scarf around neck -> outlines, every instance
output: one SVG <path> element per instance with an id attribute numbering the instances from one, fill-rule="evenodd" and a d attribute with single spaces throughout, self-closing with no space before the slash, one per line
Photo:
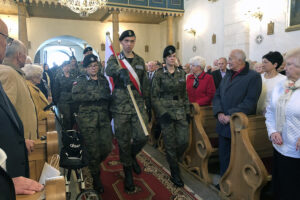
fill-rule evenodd
<path id="1" fill-rule="evenodd" d="M 299 79 L 295 82 L 290 80 L 286 80 L 284 86 L 285 86 L 285 90 L 283 94 L 279 97 L 276 107 L 276 128 L 278 132 L 282 132 L 282 129 L 286 119 L 286 114 L 285 112 L 287 103 L 290 99 L 294 91 L 295 91 L 300 88 L 300 79 Z"/>

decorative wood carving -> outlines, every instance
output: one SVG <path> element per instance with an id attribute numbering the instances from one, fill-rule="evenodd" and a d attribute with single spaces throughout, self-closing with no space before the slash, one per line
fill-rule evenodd
<path id="1" fill-rule="evenodd" d="M 261 191 L 264 185 L 271 179 L 264 164 L 260 158 L 264 158 L 271 157 L 273 149 L 266 130 L 265 119 L 263 116 L 249 116 L 249 119 L 244 113 L 236 113 L 231 116 L 230 124 L 231 122 L 231 150 L 230 163 L 228 169 L 220 180 L 221 196 L 234 200 L 235 199 L 259 200 Z"/>

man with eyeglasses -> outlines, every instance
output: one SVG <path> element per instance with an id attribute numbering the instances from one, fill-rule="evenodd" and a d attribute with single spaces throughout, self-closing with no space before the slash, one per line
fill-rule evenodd
<path id="1" fill-rule="evenodd" d="M 6 166 L 0 165 L 0 193 L 2 198 L 7 199 L 15 199 L 15 194 L 32 194 L 38 191 L 42 190 L 43 186 L 35 181 L 27 178 L 29 175 L 28 157 L 25 143 L 23 125 L 15 109 L 8 98 L 3 89 L 0 80 L 0 139 L 0 149 L 3 149 L 8 159 L 3 159 Z M 14 40 L 8 37 L 8 32 L 7 27 L 4 22 L 0 18 L 0 68 L 3 68 L 1 64 L 4 58 L 6 48 L 7 44 L 9 44 Z M 1 161 L 3 157 L 2 156 L 0 159 Z"/>

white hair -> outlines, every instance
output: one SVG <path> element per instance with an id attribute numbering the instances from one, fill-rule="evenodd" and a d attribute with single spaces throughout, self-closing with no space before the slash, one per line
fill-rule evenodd
<path id="1" fill-rule="evenodd" d="M 41 66 L 34 64 L 27 64 L 22 68 L 20 68 L 24 71 L 25 75 L 25 78 L 28 80 L 33 80 L 33 78 L 38 78 L 42 79 L 43 75 L 43 70 L 42 66 Z"/>
<path id="2" fill-rule="evenodd" d="M 202 70 L 204 70 L 206 65 L 206 63 L 205 59 L 199 56 L 196 56 L 194 57 L 189 60 L 189 64 L 195 66 L 200 66 Z"/>
<path id="3" fill-rule="evenodd" d="M 26 55 L 26 48 L 25 46 L 21 41 L 17 40 L 13 40 L 11 44 L 9 45 L 7 45 L 6 49 L 6 53 L 5 57 L 12 58 L 18 53 L 25 53 Z"/>
<path id="4" fill-rule="evenodd" d="M 285 56 L 285 60 L 291 57 L 296 58 L 296 63 L 295 63 L 299 68 L 300 66 L 300 49 L 299 47 L 288 51 Z"/>
<path id="5" fill-rule="evenodd" d="M 32 64 L 32 60 L 30 56 L 27 56 L 26 59 L 25 64 Z"/>

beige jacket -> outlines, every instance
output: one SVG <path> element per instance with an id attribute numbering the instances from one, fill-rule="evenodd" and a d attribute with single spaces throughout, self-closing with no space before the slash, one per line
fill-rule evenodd
<path id="1" fill-rule="evenodd" d="M 49 114 L 51 114 L 51 111 L 45 111 L 43 110 L 49 103 L 45 96 L 40 90 L 40 89 L 31 82 L 27 80 L 26 81 L 26 82 L 29 88 L 33 101 L 35 105 L 36 110 L 38 115 L 38 121 L 46 119 Z"/>
<path id="2" fill-rule="evenodd" d="M 24 128 L 24 133 L 25 139 L 37 139 L 37 117 L 36 110 L 27 85 L 24 77 L 24 73 L 20 68 L 14 67 L 12 64 L 3 62 L 4 65 L 0 65 L 0 80 L 2 84 L 4 90 L 9 98 L 11 102 L 14 106 L 23 124 Z"/>

